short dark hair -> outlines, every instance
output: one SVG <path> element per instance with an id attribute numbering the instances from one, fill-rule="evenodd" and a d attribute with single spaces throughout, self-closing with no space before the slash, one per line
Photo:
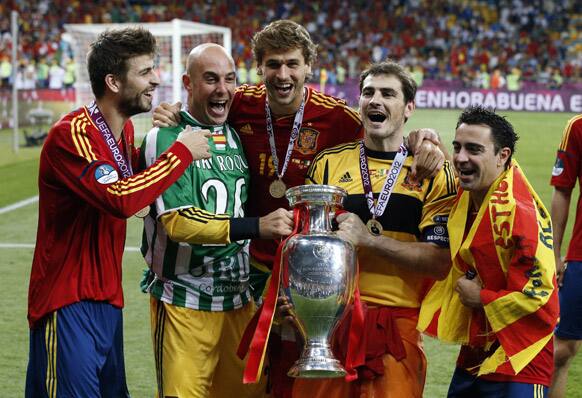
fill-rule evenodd
<path id="1" fill-rule="evenodd" d="M 155 55 L 157 50 L 155 37 L 147 29 L 131 27 L 133 28 L 115 29 L 107 30 L 101 33 L 93 43 L 91 43 L 89 52 L 87 56 L 87 66 L 92 89 L 93 93 L 96 98 L 101 98 L 105 93 L 105 75 L 112 74 L 120 78 L 124 78 L 128 70 L 127 61 L 131 58 L 143 55 Z"/>
<path id="2" fill-rule="evenodd" d="M 417 85 L 409 72 L 405 70 L 402 66 L 395 62 L 390 60 L 372 64 L 365 70 L 361 74 L 359 84 L 360 94 L 362 91 L 364 81 L 368 76 L 387 75 L 392 75 L 399 79 L 402 85 L 402 89 L 404 97 L 405 103 L 408 103 L 414 101 L 417 89 Z"/>
<path id="3" fill-rule="evenodd" d="M 484 125 L 490 127 L 492 139 L 494 144 L 495 153 L 497 154 L 499 150 L 506 147 L 510 149 L 511 153 L 505 166 L 506 170 L 510 166 L 512 157 L 515 152 L 515 145 L 519 138 L 511 123 L 503 116 L 496 114 L 494 110 L 480 105 L 473 105 L 464 110 L 459 117 L 456 127 L 457 129 L 461 124 L 476 125 Z"/>
<path id="4" fill-rule="evenodd" d="M 313 43 L 309 33 L 302 25 L 290 20 L 279 20 L 269 24 L 264 28 L 253 36 L 251 43 L 254 57 L 258 64 L 262 63 L 264 56 L 267 51 L 271 51 L 282 52 L 292 50 L 297 48 L 301 49 L 305 62 L 310 65 L 314 63 L 317 57 L 317 45 Z"/>

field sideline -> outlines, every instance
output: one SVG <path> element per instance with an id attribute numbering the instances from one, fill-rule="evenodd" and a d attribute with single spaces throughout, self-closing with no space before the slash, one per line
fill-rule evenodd
<path id="1" fill-rule="evenodd" d="M 27 288 L 33 250 L 29 247 L 7 248 L 5 244 L 35 244 L 38 205 L 34 203 L 0 215 L 0 271 L 2 275 L 3 287 L 0 292 L 0 299 L 4 303 L 0 308 L 0 348 L 0 397 L 14 397 L 23 396 L 28 350 L 28 331 L 26 319 Z M 125 354 L 129 388 L 133 398 L 153 397 L 155 383 L 153 365 L 153 357 L 149 332 L 149 310 L 148 297 L 140 293 L 138 284 L 144 264 L 140 254 L 132 251 L 124 253 L 124 283 L 126 306 L 124 311 L 125 331 Z M 537 191 L 545 205 L 549 208 L 552 190 L 548 183 L 565 122 L 574 114 L 558 113 L 531 113 L 499 112 L 508 116 L 520 136 L 515 157 L 519 161 L 531 183 Z M 11 152 L 11 131 L 0 130 L 0 208 L 37 195 L 38 148 L 23 148 L 17 156 Z M 445 396 L 455 362 L 457 347 L 443 345 L 431 339 L 425 339 L 429 366 L 425 397 L 436 398 Z M 407 130 L 422 127 L 433 127 L 439 131 L 444 142 L 450 148 L 459 111 L 427 110 L 417 110 L 406 126 Z M 572 365 L 567 397 L 582 397 L 582 353 Z M 138 247 L 140 240 L 140 222 L 134 218 L 129 221 L 127 246 Z M 566 240 L 570 237 L 576 200 L 573 200 Z M 579 195 L 577 189 L 573 197 Z"/>

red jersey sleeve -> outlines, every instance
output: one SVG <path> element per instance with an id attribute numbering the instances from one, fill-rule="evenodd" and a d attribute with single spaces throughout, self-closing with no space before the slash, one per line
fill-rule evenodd
<path id="1" fill-rule="evenodd" d="M 566 188 L 573 188 L 582 173 L 581 160 L 582 162 L 582 115 L 578 115 L 570 120 L 565 127 L 560 145 L 552 172 L 552 176 L 550 182 L 552 186 Z"/>
<path id="2" fill-rule="evenodd" d="M 84 112 L 74 117 L 62 119 L 51 131 L 43 149 L 44 155 L 41 164 L 41 173 L 50 178 L 53 184 L 62 185 L 73 192 L 93 207 L 119 218 L 127 218 L 150 204 L 181 175 L 192 160 L 190 152 L 183 144 L 176 142 L 151 166 L 143 171 L 127 178 L 121 178 L 117 165 L 109 148 L 105 143 L 100 133 Z M 129 133 L 128 142 L 133 143 L 133 128 L 125 129 L 124 134 Z M 131 162 L 134 163 L 134 154 L 130 144 Z"/>

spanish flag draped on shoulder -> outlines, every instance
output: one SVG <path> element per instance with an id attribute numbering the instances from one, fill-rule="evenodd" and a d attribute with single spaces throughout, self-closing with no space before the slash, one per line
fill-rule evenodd
<path id="1" fill-rule="evenodd" d="M 495 349 L 479 367 L 478 376 L 493 373 L 511 375 L 516 375 L 534 359 L 551 338 L 558 319 L 559 309 L 556 284 L 551 222 L 548 212 L 527 180 L 517 162 L 513 161 L 511 167 L 502 173 L 492 185 L 470 229 L 466 227 L 471 201 L 469 192 L 460 189 L 448 221 L 452 267 L 446 279 L 436 282 L 427 293 L 421 307 L 418 329 L 443 341 L 483 348 L 487 351 Z M 473 309 L 463 305 L 454 289 L 456 281 L 470 270 L 477 273 L 484 285 L 481 293 L 482 309 Z"/>

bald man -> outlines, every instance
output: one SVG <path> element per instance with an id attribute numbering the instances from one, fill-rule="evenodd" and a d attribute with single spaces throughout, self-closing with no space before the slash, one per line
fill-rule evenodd
<path id="1" fill-rule="evenodd" d="M 236 349 L 245 327 L 255 311 L 249 288 L 249 241 L 255 238 L 280 238 L 291 233 L 292 219 L 290 211 L 278 209 L 263 217 L 244 217 L 244 206 L 247 200 L 249 187 L 248 163 L 236 131 L 226 123 L 236 84 L 235 63 L 223 47 L 215 44 L 204 44 L 194 48 L 188 56 L 183 82 L 188 94 L 187 110 L 181 111 L 181 123 L 177 126 L 150 130 L 142 145 L 142 166 L 148 166 L 177 139 L 179 132 L 186 126 L 211 131 L 210 148 L 211 158 L 201 162 L 193 162 L 179 180 L 157 199 L 144 223 L 142 253 L 150 269 L 144 285 L 151 296 L 151 326 L 159 397 L 259 397 L 265 393 L 264 383 L 242 385 L 244 363 L 236 355 Z"/>

